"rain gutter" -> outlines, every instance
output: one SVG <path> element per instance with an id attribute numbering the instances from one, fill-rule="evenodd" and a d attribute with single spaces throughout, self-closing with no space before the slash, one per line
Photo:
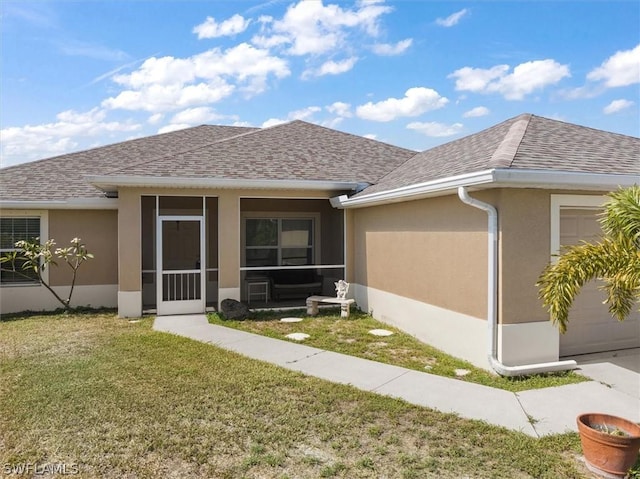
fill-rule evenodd
<path id="1" fill-rule="evenodd" d="M 498 269 L 498 213 L 494 206 L 470 197 L 465 187 L 461 186 L 458 190 L 458 195 L 461 201 L 468 205 L 485 211 L 488 216 L 488 252 L 487 305 L 488 341 L 488 360 L 491 367 L 502 376 L 516 376 L 568 370 L 576 368 L 578 364 L 572 360 L 559 361 L 511 366 L 505 365 L 498 360 L 497 351 L 498 318 L 497 313 Z"/>

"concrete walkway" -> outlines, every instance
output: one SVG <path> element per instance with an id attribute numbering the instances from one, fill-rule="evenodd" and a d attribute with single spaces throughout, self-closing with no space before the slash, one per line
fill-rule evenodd
<path id="1" fill-rule="evenodd" d="M 580 413 L 594 411 L 619 415 L 640 423 L 640 390 L 636 396 L 594 381 L 578 384 L 513 393 L 455 379 L 448 378 L 319 349 L 287 341 L 270 338 L 225 327 L 209 324 L 205 315 L 157 316 L 153 326 L 155 330 L 171 333 L 214 345 L 250 357 L 333 382 L 351 385 L 359 389 L 405 400 L 410 403 L 446 412 L 455 413 L 464 418 L 481 420 L 534 436 L 576 431 L 575 418 Z"/>

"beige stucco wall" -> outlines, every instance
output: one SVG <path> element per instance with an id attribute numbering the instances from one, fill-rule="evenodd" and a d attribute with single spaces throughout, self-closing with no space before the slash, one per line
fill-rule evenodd
<path id="1" fill-rule="evenodd" d="M 49 237 L 55 239 L 58 247 L 64 247 L 69 246 L 69 241 L 75 237 L 80 238 L 94 258 L 83 264 L 78 270 L 76 285 L 110 285 L 117 284 L 118 278 L 117 235 L 117 212 L 113 210 L 50 210 L 49 215 Z M 58 261 L 58 266 L 50 268 L 49 278 L 52 286 L 70 285 L 71 279 L 71 270 L 63 261 Z"/>
<path id="2" fill-rule="evenodd" d="M 549 317 L 538 298 L 538 292 L 535 285 L 540 274 L 550 258 L 550 191 L 533 189 L 501 189 L 494 203 L 499 213 L 500 245 L 498 311 L 500 322 L 506 324 L 514 324 L 541 321 L 548 321 Z"/>
<path id="3" fill-rule="evenodd" d="M 132 292 L 141 291 L 141 205 L 140 192 L 133 189 L 123 189 L 119 191 L 118 206 L 118 242 L 119 279 L 118 283 L 120 292 Z"/>
<path id="4" fill-rule="evenodd" d="M 550 260 L 551 248 L 551 195 L 584 195 L 600 197 L 608 192 L 566 190 L 519 189 L 513 188 L 497 190 L 493 204 L 497 207 L 499 214 L 500 243 L 499 278 L 499 296 L 498 307 L 500 322 L 506 324 L 518 324 L 534 322 L 548 322 L 549 316 L 538 297 L 538 290 L 535 285 L 540 274 Z"/>
<path id="5" fill-rule="evenodd" d="M 359 284 L 478 318 L 486 318 L 487 232 L 487 219 L 485 213 L 465 205 L 455 196 L 448 196 L 352 210 L 353 233 L 354 281 Z M 485 193 L 481 195 L 486 202 L 496 195 Z"/>

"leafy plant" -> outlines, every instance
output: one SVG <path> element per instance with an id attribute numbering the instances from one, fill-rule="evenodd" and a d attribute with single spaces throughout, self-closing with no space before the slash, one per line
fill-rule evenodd
<path id="1" fill-rule="evenodd" d="M 606 301 L 610 314 L 621 322 L 632 312 L 634 304 L 640 301 L 640 187 L 636 185 L 628 188 L 622 188 L 609 194 L 609 199 L 604 206 L 604 211 L 600 219 L 604 234 L 600 241 L 593 243 L 586 242 L 566 248 L 556 262 L 548 265 L 538 279 L 539 296 L 549 311 L 551 319 L 561 332 L 566 332 L 568 321 L 568 314 L 572 304 L 583 285 L 592 280 L 600 278 L 604 281 L 603 288 L 607 295 Z"/>
<path id="2" fill-rule="evenodd" d="M 71 309 L 70 304 L 74 289 L 78 270 L 82 263 L 94 257 L 87 249 L 85 244 L 81 242 L 81 238 L 74 238 L 70 241 L 71 245 L 67 247 L 53 249 L 56 244 L 54 239 L 50 239 L 41 245 L 39 237 L 31 240 L 22 240 L 15 243 L 17 250 L 5 253 L 0 259 L 1 270 L 17 274 L 28 279 L 33 279 L 34 273 L 40 283 L 51 292 L 67 311 Z M 63 299 L 50 285 L 43 277 L 44 271 L 52 265 L 57 266 L 56 259 L 63 260 L 72 269 L 72 280 L 67 298 Z M 16 266 L 19 261 L 22 267 Z"/>

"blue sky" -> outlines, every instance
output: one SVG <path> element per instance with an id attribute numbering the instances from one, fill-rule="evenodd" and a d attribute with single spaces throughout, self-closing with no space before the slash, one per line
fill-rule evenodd
<path id="1" fill-rule="evenodd" d="M 1 1 L 0 136 L 3 166 L 205 123 L 268 126 L 297 118 L 420 151 L 469 134 L 525 112 L 633 136 L 640 135 L 640 2 L 630 1 L 350 1 L 313 0 L 229 1 Z"/>

